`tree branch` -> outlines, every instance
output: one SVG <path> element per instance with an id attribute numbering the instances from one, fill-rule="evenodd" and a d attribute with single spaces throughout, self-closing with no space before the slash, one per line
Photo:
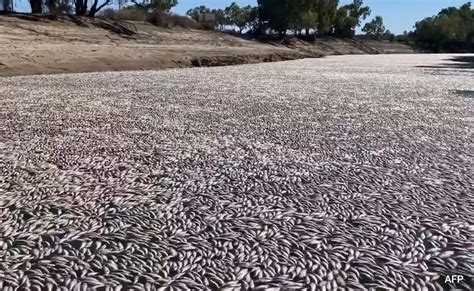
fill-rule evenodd
<path id="1" fill-rule="evenodd" d="M 105 2 L 96 9 L 96 12 L 100 11 L 102 8 L 106 6 L 111 4 L 112 0 L 106 0 Z"/>

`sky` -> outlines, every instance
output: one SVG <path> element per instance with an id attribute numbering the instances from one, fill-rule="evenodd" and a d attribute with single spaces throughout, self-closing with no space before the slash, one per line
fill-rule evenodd
<path id="1" fill-rule="evenodd" d="M 406 30 L 407 31 L 413 30 L 414 23 L 422 19 L 437 14 L 441 9 L 452 6 L 458 7 L 469 1 L 467 0 L 364 0 L 364 4 L 369 6 L 372 11 L 372 15 L 365 21 L 369 21 L 374 17 L 378 15 L 383 16 L 385 27 L 395 34 L 399 34 Z M 232 2 L 235 2 L 242 6 L 249 5 L 255 6 L 258 0 L 179 0 L 179 4 L 171 10 L 179 14 L 185 14 L 186 11 L 197 6 L 204 5 L 210 8 L 224 8 Z M 25 12 L 29 10 L 28 0 L 21 0 L 15 7 L 15 10 Z M 343 5 L 352 2 L 351 0 L 340 0 L 340 4 Z"/>

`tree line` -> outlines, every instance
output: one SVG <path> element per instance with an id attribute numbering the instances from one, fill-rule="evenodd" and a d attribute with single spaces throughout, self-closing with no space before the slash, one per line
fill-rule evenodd
<path id="1" fill-rule="evenodd" d="M 254 7 L 250 6 L 241 7 L 234 3 L 224 9 L 211 9 L 204 6 L 197 7 L 188 11 L 187 15 L 198 22 L 209 22 L 208 15 L 212 15 L 212 22 L 216 27 L 221 29 L 227 26 L 237 27 L 241 33 L 247 30 L 256 34 L 264 34 L 270 32 L 275 32 L 283 36 L 290 30 L 298 34 L 312 34 L 327 35 L 332 34 L 340 36 L 354 36 L 356 27 L 372 13 L 369 7 L 363 5 L 363 0 L 355 0 L 350 4 L 339 7 L 339 0 L 258 0 L 258 5 Z M 93 17 L 105 7 L 111 5 L 114 1 L 118 1 L 119 7 L 130 4 L 132 9 L 141 9 L 145 11 L 166 11 L 178 4 L 178 0 L 29 0 L 31 12 L 35 14 L 48 13 L 62 13 Z M 13 0 L 0 0 L 0 10 L 13 11 Z"/>
<path id="2" fill-rule="evenodd" d="M 433 51 L 474 51 L 474 10 L 472 7 L 471 2 L 470 1 L 458 8 L 456 7 L 451 7 L 443 9 L 435 16 L 425 18 L 415 24 L 415 31 L 410 34 L 413 39 L 417 41 L 419 45 Z"/>
<path id="3" fill-rule="evenodd" d="M 196 21 L 201 22 L 206 21 L 205 15 L 210 14 L 214 15 L 215 26 L 221 29 L 226 26 L 237 27 L 240 33 L 246 30 L 250 33 L 257 34 L 276 33 L 283 36 L 290 32 L 296 35 L 331 35 L 341 37 L 355 37 L 357 27 L 371 15 L 371 8 L 363 4 L 363 0 L 353 0 L 350 4 L 339 6 L 339 0 L 258 0 L 258 5 L 254 7 L 250 6 L 240 7 L 235 2 L 224 9 L 212 9 L 202 6 L 188 10 L 187 15 Z M 433 51 L 473 51 L 474 35 L 474 11 L 470 2 L 458 7 L 449 7 L 441 10 L 437 15 L 423 19 L 415 24 L 414 31 L 404 33 L 397 36 L 387 30 L 381 16 L 376 16 L 361 28 L 368 38 L 395 40 L 407 42 L 414 42 Z"/>
<path id="4" fill-rule="evenodd" d="M 187 15 L 197 21 L 206 21 L 205 16 L 209 14 L 214 15 L 216 27 L 221 28 L 230 25 L 238 28 L 241 33 L 246 30 L 254 34 L 276 33 L 282 36 L 286 35 L 289 31 L 297 35 L 310 35 L 310 34 L 343 36 L 349 37 L 355 35 L 356 28 L 372 13 L 368 6 L 364 6 L 363 0 L 355 0 L 349 5 L 339 6 L 339 0 L 258 0 L 258 5 L 255 7 L 250 6 L 240 7 L 238 4 L 234 3 L 224 9 L 211 9 L 205 6 L 201 6 L 188 10 Z M 369 33 L 373 32 L 372 27 L 366 27 Z"/>

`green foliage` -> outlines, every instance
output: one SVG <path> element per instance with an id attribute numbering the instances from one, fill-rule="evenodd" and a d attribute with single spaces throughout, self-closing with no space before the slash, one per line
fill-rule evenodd
<path id="1" fill-rule="evenodd" d="M 204 22 L 205 20 L 205 15 L 211 13 L 211 10 L 205 6 L 203 5 L 199 6 L 189 10 L 186 13 L 189 17 L 197 22 Z"/>
<path id="2" fill-rule="evenodd" d="M 354 36 L 356 27 L 360 26 L 361 22 L 367 18 L 371 13 L 371 9 L 367 6 L 363 6 L 363 0 L 353 0 L 353 3 L 343 6 L 339 8 L 336 14 L 335 25 L 335 30 L 337 35 L 347 37 Z"/>
<path id="3" fill-rule="evenodd" d="M 412 34 L 412 32 L 409 33 L 408 31 L 404 31 L 403 34 L 396 35 L 394 38 L 395 41 L 406 43 L 409 43 L 410 39 L 410 34 Z"/>
<path id="4" fill-rule="evenodd" d="M 337 10 L 338 0 L 258 0 L 258 11 L 260 20 L 268 24 L 271 29 L 281 34 L 285 34 L 287 29 L 291 29 L 298 32 L 304 29 L 308 35 L 311 30 L 315 30 L 322 35 L 331 33 L 333 29 L 333 22 L 335 18 Z"/>
<path id="5" fill-rule="evenodd" d="M 385 32 L 385 27 L 383 23 L 383 18 L 380 16 L 376 16 L 373 20 L 365 24 L 365 25 L 362 30 L 368 36 L 378 39 L 382 38 Z"/>
<path id="6" fill-rule="evenodd" d="M 249 27 L 252 33 L 256 34 L 260 34 L 264 33 L 264 26 L 259 16 L 257 7 L 251 7 L 251 8 L 248 20 L 249 20 Z"/>
<path id="7" fill-rule="evenodd" d="M 147 11 L 154 12 L 169 11 L 170 9 L 178 4 L 178 0 L 129 0 L 137 7 Z M 127 0 L 124 0 L 123 3 L 127 3 Z"/>
<path id="8" fill-rule="evenodd" d="M 309 30 L 315 28 L 317 23 L 318 16 L 317 12 L 312 9 L 310 9 L 303 13 L 300 19 L 300 28 L 306 30 L 306 34 L 309 34 Z"/>
<path id="9" fill-rule="evenodd" d="M 146 21 L 151 23 L 157 26 L 167 28 L 177 27 L 177 26 L 185 28 L 200 29 L 206 29 L 208 28 L 197 23 L 191 19 L 185 16 L 176 15 L 158 11 L 159 12 L 153 12 L 147 15 Z"/>
<path id="10" fill-rule="evenodd" d="M 245 29 L 249 27 L 249 26 L 252 21 L 251 16 L 255 14 L 252 14 L 253 7 L 249 5 L 241 8 L 239 5 L 234 2 L 231 5 L 225 8 L 225 14 L 228 20 L 229 24 L 234 25 L 238 28 L 240 33 Z"/>
<path id="11" fill-rule="evenodd" d="M 334 32 L 336 36 L 350 37 L 354 34 L 353 30 L 357 25 L 357 21 L 358 20 L 353 17 L 349 16 L 349 11 L 346 7 L 342 7 L 337 10 L 336 15 L 334 22 Z"/>
<path id="12" fill-rule="evenodd" d="M 353 3 L 352 3 L 348 5 L 344 6 L 349 12 L 349 16 L 354 18 L 357 22 L 357 26 L 360 26 L 361 21 L 366 19 L 371 13 L 371 9 L 367 6 L 362 6 L 363 4 L 363 0 L 353 0 Z"/>
<path id="13" fill-rule="evenodd" d="M 314 5 L 314 8 L 318 15 L 317 22 L 317 30 L 320 35 L 325 35 L 333 33 L 335 21 L 337 20 L 338 4 L 338 0 L 317 0 Z"/>
<path id="14" fill-rule="evenodd" d="M 230 22 L 227 17 L 224 10 L 220 9 L 213 9 L 212 11 L 211 9 L 211 14 L 213 14 L 215 18 L 215 24 L 221 31 L 226 25 L 230 25 Z"/>
<path id="15" fill-rule="evenodd" d="M 316 29 L 318 21 L 319 13 L 322 13 L 322 9 L 318 6 L 323 2 L 328 0 L 301 0 L 297 1 L 289 1 L 289 28 L 294 30 L 295 32 L 299 32 L 304 29 L 308 35 L 311 29 Z"/>
<path id="16" fill-rule="evenodd" d="M 474 41 L 474 11 L 471 7 L 471 3 L 469 2 L 459 8 L 453 7 L 446 8 L 440 11 L 437 15 L 426 18 L 416 23 L 414 35 L 417 41 L 432 48 L 437 51 L 454 51 L 460 48 L 472 49 Z"/>
<path id="17" fill-rule="evenodd" d="M 282 35 L 286 34 L 286 30 L 290 27 L 290 18 L 291 16 L 289 12 L 291 9 L 293 0 L 258 0 L 258 13 L 261 21 L 266 22 L 270 28 Z"/>
<path id="18" fill-rule="evenodd" d="M 387 30 L 383 33 L 382 37 L 383 39 L 388 40 L 391 42 L 394 42 L 396 37 L 395 34 L 393 34 L 390 30 Z"/>
<path id="19" fill-rule="evenodd" d="M 187 11 L 186 15 L 192 19 L 197 22 L 202 26 L 206 26 L 206 28 L 211 28 L 208 26 L 216 27 L 222 29 L 227 25 L 232 25 L 231 21 L 227 11 L 225 11 L 222 9 L 211 9 L 203 5 L 194 8 Z M 206 15 L 212 15 L 215 19 L 211 21 L 206 19 Z"/>

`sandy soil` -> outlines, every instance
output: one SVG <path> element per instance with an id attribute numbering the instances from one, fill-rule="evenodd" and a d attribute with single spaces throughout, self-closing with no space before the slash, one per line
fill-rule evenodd
<path id="1" fill-rule="evenodd" d="M 133 30 L 137 29 L 136 34 L 130 36 L 117 34 L 112 31 L 99 27 L 93 22 L 89 20 L 84 20 L 84 26 L 79 26 L 70 20 L 54 21 L 43 20 L 38 22 L 27 21 L 13 17 L 0 17 L 0 76 L 45 73 L 121 70 L 137 70 L 179 67 L 186 67 L 199 65 L 201 58 L 205 57 L 212 61 L 212 58 L 234 57 L 242 59 L 242 63 L 251 62 L 253 57 L 257 61 L 301 58 L 303 54 L 285 47 L 278 47 L 245 40 L 220 33 L 180 29 L 162 29 L 142 23 L 128 26 Z"/>
<path id="2" fill-rule="evenodd" d="M 151 69 L 225 65 L 290 60 L 324 55 L 343 54 L 383 53 L 385 49 L 377 49 L 375 44 L 365 45 L 360 42 L 331 39 L 321 40 L 310 46 L 306 42 L 295 41 L 285 44 L 256 42 L 222 33 L 175 28 L 171 29 L 158 28 L 152 25 L 140 22 L 128 22 L 122 27 L 102 20 L 80 19 L 64 16 L 54 20 L 21 15 L 15 16 L 0 16 L 0 76 L 24 75 L 46 73 L 106 71 L 125 70 L 146 70 Z M 410 52 L 410 48 L 398 44 L 394 51 L 405 53 Z"/>

